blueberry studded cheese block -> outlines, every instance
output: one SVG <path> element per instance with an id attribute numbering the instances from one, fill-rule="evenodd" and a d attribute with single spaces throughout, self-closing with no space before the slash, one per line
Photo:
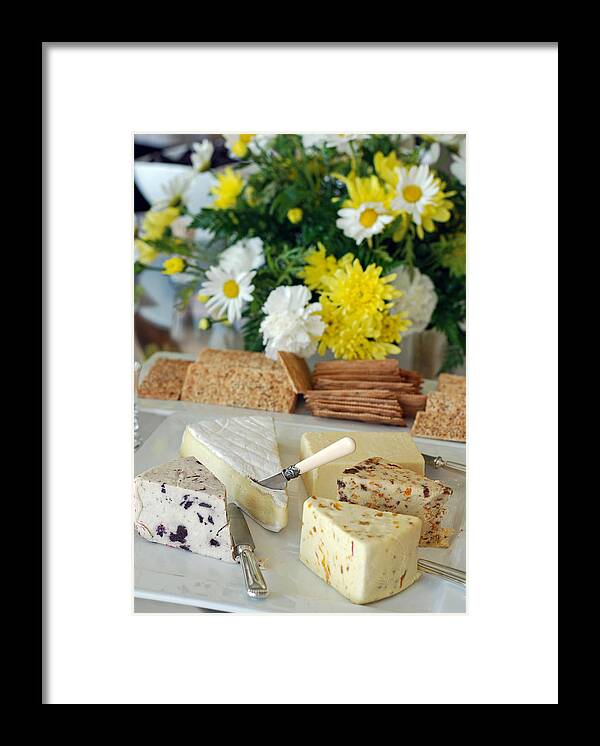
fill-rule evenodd
<path id="1" fill-rule="evenodd" d="M 301 440 L 301 455 L 303 459 L 308 457 L 342 437 L 350 436 L 355 440 L 356 448 L 354 453 L 306 473 L 303 477 L 307 494 L 332 499 L 337 498 L 337 482 L 343 470 L 362 460 L 377 456 L 402 465 L 419 475 L 425 474 L 424 459 L 409 434 L 394 432 L 344 432 L 320 431 L 303 433 Z"/>
<path id="2" fill-rule="evenodd" d="M 288 500 L 286 491 L 268 490 L 253 482 L 250 477 L 261 480 L 282 470 L 273 421 L 270 416 L 244 416 L 242 417 L 205 420 L 185 427 L 180 451 L 182 456 L 194 456 L 207 466 L 211 471 L 226 487 L 228 500 L 234 502 L 246 513 L 268 530 L 278 532 L 288 524 Z"/>
<path id="3" fill-rule="evenodd" d="M 134 482 L 135 527 L 140 536 L 151 541 L 229 562 L 234 562 L 232 545 L 226 507 L 226 493 L 223 484 L 202 464 L 194 457 L 177 459 L 150 469 L 137 476 Z"/>
<path id="4" fill-rule="evenodd" d="M 419 576 L 417 569 L 417 548 L 421 531 L 421 522 L 418 518 L 378 511 L 348 503 L 321 498 L 311 497 L 304 503 L 300 551 L 300 560 L 318 576 L 355 604 L 365 604 L 397 594 L 412 585 Z"/>
<path id="5" fill-rule="evenodd" d="M 449 547 L 448 537 L 453 533 L 451 529 L 441 527 L 441 523 L 446 511 L 447 498 L 453 493 L 452 489 L 439 481 L 415 474 L 415 472 L 379 458 L 375 457 L 360 462 L 344 470 L 337 482 L 339 500 L 394 513 L 415 516 L 421 519 L 422 527 L 420 546 L 439 547 Z"/>

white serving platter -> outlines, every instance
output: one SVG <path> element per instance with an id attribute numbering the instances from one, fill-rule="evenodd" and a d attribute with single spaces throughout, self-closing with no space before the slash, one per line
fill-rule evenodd
<path id="1" fill-rule="evenodd" d="M 298 554 L 302 507 L 306 494 L 302 480 L 298 479 L 289 484 L 289 524 L 281 533 L 269 532 L 247 518 L 270 592 L 265 600 L 253 600 L 246 596 L 240 567 L 145 541 L 134 531 L 135 597 L 232 612 L 309 613 L 332 613 L 429 612 L 464 613 L 466 604 L 465 589 L 456 584 L 425 574 L 412 586 L 396 596 L 364 606 L 354 605 L 317 577 L 300 562 Z M 172 405 L 185 405 L 185 409 L 167 417 L 135 453 L 135 473 L 177 457 L 185 425 L 199 420 L 267 413 L 254 410 L 176 402 L 163 402 Z M 283 466 L 299 461 L 299 442 L 303 432 L 315 430 L 366 431 L 391 430 L 374 425 L 314 417 L 309 414 L 267 414 L 273 417 Z M 450 549 L 419 549 L 420 556 L 465 570 L 465 482 L 463 474 L 446 470 L 433 470 L 427 475 L 440 479 L 454 488 L 447 524 L 456 530 Z M 465 446 L 461 444 L 415 438 L 418 447 L 424 452 L 465 463 Z"/>

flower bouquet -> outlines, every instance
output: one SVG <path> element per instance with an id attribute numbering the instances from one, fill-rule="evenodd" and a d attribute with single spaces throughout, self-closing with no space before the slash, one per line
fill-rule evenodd
<path id="1" fill-rule="evenodd" d="M 199 325 L 202 331 L 217 323 L 241 324 L 246 348 L 275 357 L 278 349 L 306 356 L 329 352 L 340 359 L 381 359 L 399 352 L 402 336 L 434 327 L 445 334 L 449 343 L 443 369 L 448 370 L 462 363 L 465 350 L 465 137 L 456 135 L 297 135 L 239 135 L 224 136 L 233 163 L 215 174 L 212 204 L 195 213 L 186 207 L 186 179 L 168 185 L 165 198 L 144 215 L 136 236 L 137 272 L 163 259 L 157 270 L 182 278 L 180 297 L 184 305 L 195 293 L 207 310 Z M 194 167 L 198 172 L 210 166 L 210 142 L 196 145 Z"/>

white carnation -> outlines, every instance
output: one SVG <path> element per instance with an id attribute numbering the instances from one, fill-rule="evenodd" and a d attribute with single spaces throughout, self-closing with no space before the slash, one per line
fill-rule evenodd
<path id="1" fill-rule="evenodd" d="M 406 335 L 417 332 L 421 332 L 425 330 L 430 321 L 438 299 L 433 282 L 428 276 L 423 274 L 415 267 L 411 281 L 410 270 L 405 265 L 401 265 L 392 270 L 397 276 L 393 282 L 394 286 L 404 294 L 394 303 L 394 312 L 404 312 L 413 324 L 403 333 Z"/>
<path id="2" fill-rule="evenodd" d="M 367 139 L 371 135 L 357 134 L 327 134 L 313 133 L 302 135 L 303 145 L 305 149 L 318 148 L 325 146 L 335 148 L 338 153 L 348 155 L 352 153 L 350 142 Z"/>
<path id="3" fill-rule="evenodd" d="M 326 328 L 320 317 L 321 303 L 310 303 L 311 293 L 304 285 L 296 286 L 281 286 L 274 289 L 270 294 L 262 309 L 266 316 L 262 322 L 260 328 L 265 346 L 265 354 L 270 358 L 276 360 L 278 351 L 292 352 L 303 357 L 308 357 L 316 352 L 318 339 Z"/>
<path id="4" fill-rule="evenodd" d="M 265 262 L 262 239 L 258 237 L 253 237 L 240 240 L 222 252 L 219 261 L 219 266 L 229 271 L 233 271 L 239 273 L 256 270 L 263 266 Z"/>

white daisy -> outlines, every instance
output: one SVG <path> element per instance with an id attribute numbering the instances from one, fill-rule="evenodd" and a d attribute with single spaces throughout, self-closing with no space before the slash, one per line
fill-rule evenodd
<path id="1" fill-rule="evenodd" d="M 191 160 L 195 171 L 200 172 L 204 171 L 210 168 L 212 158 L 214 151 L 214 147 L 211 141 L 207 139 L 205 139 L 200 142 L 193 142 L 192 147 L 193 151 L 191 155 Z"/>
<path id="2" fill-rule="evenodd" d="M 187 192 L 190 186 L 192 178 L 192 174 L 182 174 L 174 177 L 161 186 L 163 192 L 165 196 L 153 205 L 153 209 L 163 209 L 167 207 L 175 207 L 185 202 Z"/>
<path id="3" fill-rule="evenodd" d="M 392 209 L 399 211 L 404 211 L 410 214 L 414 223 L 420 225 L 422 221 L 421 216 L 425 207 L 432 202 L 435 195 L 439 191 L 439 187 L 435 182 L 435 178 L 427 165 L 396 168 L 398 180 L 396 188 L 396 196 L 392 202 Z"/>
<path id="4" fill-rule="evenodd" d="M 359 245 L 363 240 L 381 232 L 388 223 L 392 222 L 393 217 L 386 212 L 384 205 L 380 202 L 367 202 L 362 204 L 357 208 L 349 207 L 340 209 L 337 213 L 339 217 L 336 222 L 336 226 L 343 231 L 345 235 L 355 240 Z"/>
<path id="5" fill-rule="evenodd" d="M 265 262 L 263 247 L 263 240 L 259 237 L 242 239 L 225 250 L 220 254 L 219 266 L 228 271 L 240 273 L 259 269 Z"/>
<path id="6" fill-rule="evenodd" d="M 252 300 L 254 287 L 251 283 L 256 272 L 249 272 L 237 273 L 228 271 L 219 266 L 213 266 L 206 273 L 206 279 L 201 286 L 200 294 L 210 296 L 206 303 L 206 307 L 213 319 L 219 319 L 226 315 L 229 322 L 233 323 L 241 318 L 243 307 L 245 303 Z"/>
<path id="7" fill-rule="evenodd" d="M 403 333 L 407 335 L 424 331 L 428 325 L 437 304 L 438 298 L 433 281 L 426 275 L 421 273 L 418 268 L 414 267 L 411 274 L 410 270 L 404 265 L 400 265 L 391 271 L 396 274 L 396 278 L 392 283 L 394 287 L 402 292 L 402 296 L 397 299 L 394 304 L 393 313 L 404 312 L 413 324 Z"/>
<path id="8" fill-rule="evenodd" d="M 278 351 L 292 352 L 303 357 L 308 357 L 316 352 L 318 340 L 325 330 L 325 325 L 318 313 L 321 309 L 321 303 L 310 303 L 311 293 L 304 285 L 280 286 L 271 291 L 262 309 L 266 316 L 260 327 L 267 357 L 276 360 Z"/>

